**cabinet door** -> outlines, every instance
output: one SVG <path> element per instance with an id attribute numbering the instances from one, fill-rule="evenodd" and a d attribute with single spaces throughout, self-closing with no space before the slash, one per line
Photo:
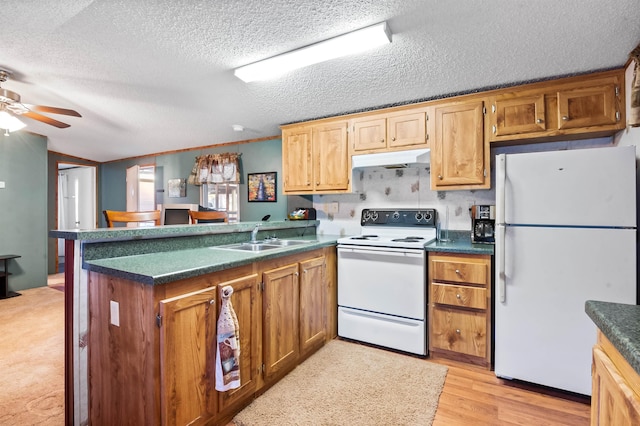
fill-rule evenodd
<path id="1" fill-rule="evenodd" d="M 258 350 L 259 344 L 260 304 L 258 298 L 258 274 L 253 274 L 248 276 L 218 284 L 218 289 L 220 294 L 225 286 L 231 286 L 234 290 L 230 300 L 238 320 L 240 343 L 240 374 L 241 384 L 239 388 L 219 393 L 219 409 L 221 413 L 238 402 L 252 396 L 257 387 L 259 364 L 260 356 Z M 222 298 L 218 295 L 218 314 L 219 316 Z"/>
<path id="2" fill-rule="evenodd" d="M 348 190 L 349 186 L 349 176 L 351 171 L 349 167 L 348 155 L 347 132 L 347 121 L 341 121 L 313 127 L 313 148 L 315 183 L 315 191 L 341 190 Z"/>
<path id="3" fill-rule="evenodd" d="M 474 356 L 482 358 L 487 358 L 487 327 L 486 314 L 483 312 L 477 312 L 445 308 L 437 306 L 432 309 L 431 321 L 430 350 L 436 348 Z"/>
<path id="4" fill-rule="evenodd" d="M 282 373 L 294 367 L 299 357 L 299 282 L 298 263 L 263 272 L 263 279 L 264 288 L 263 295 L 263 352 L 264 376 L 267 381 Z"/>
<path id="5" fill-rule="evenodd" d="M 617 94 L 617 86 L 613 83 L 604 85 L 572 90 L 562 91 L 558 91 L 558 123 L 559 129 L 567 129 L 583 127 L 607 125 L 615 125 L 620 117 L 616 102 Z"/>
<path id="6" fill-rule="evenodd" d="M 361 118 L 355 119 L 352 122 L 353 138 L 353 152 L 383 150 L 387 147 L 386 138 L 387 129 L 386 128 L 386 119 L 383 117 L 365 117 Z"/>
<path id="7" fill-rule="evenodd" d="M 545 101 L 544 94 L 537 95 L 513 97 L 500 97 L 492 99 L 492 133 L 494 137 L 540 132 L 546 130 L 545 109 Z"/>
<path id="8" fill-rule="evenodd" d="M 309 127 L 296 128 L 283 130 L 282 142 L 283 154 L 283 161 L 284 191 L 311 191 L 313 175 L 312 168 L 312 133 Z"/>
<path id="9" fill-rule="evenodd" d="M 490 182 L 486 164 L 488 157 L 485 146 L 483 134 L 484 125 L 483 120 L 483 101 L 475 101 L 434 107 L 434 141 L 432 145 L 431 190 L 489 188 Z"/>
<path id="10" fill-rule="evenodd" d="M 162 323 L 160 333 L 160 368 L 162 425 L 188 424 L 205 424 L 214 418 L 216 410 L 214 371 L 216 332 L 216 286 L 164 300 L 159 303 Z"/>
<path id="11" fill-rule="evenodd" d="M 326 337 L 326 297 L 327 291 L 325 279 L 325 257 L 318 257 L 300 263 L 300 348 L 302 356 L 323 345 Z"/>
<path id="12" fill-rule="evenodd" d="M 629 386 L 609 357 L 596 346 L 593 351 L 593 365 L 592 369 L 593 393 L 591 407 L 591 425 L 605 425 L 628 426 L 640 424 L 640 401 L 633 390 Z"/>
<path id="13" fill-rule="evenodd" d="M 411 147 L 415 148 L 427 146 L 426 129 L 426 111 L 419 112 L 407 112 L 400 114 L 390 115 L 387 119 L 388 147 Z"/>

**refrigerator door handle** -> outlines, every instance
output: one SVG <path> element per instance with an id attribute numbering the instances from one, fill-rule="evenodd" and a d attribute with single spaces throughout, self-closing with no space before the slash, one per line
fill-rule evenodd
<path id="1" fill-rule="evenodd" d="M 496 156 L 496 224 L 505 224 L 505 195 L 506 187 L 505 189 L 506 179 L 506 154 L 501 154 Z"/>
<path id="2" fill-rule="evenodd" d="M 496 262 L 496 274 L 498 293 L 498 299 L 501 303 L 505 303 L 506 299 L 506 287 L 505 264 L 505 236 L 506 228 L 504 224 L 497 224 L 496 227 L 495 256 Z"/>

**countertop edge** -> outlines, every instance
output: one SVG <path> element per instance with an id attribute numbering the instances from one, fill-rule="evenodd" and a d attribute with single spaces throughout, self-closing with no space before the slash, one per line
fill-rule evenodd
<path id="1" fill-rule="evenodd" d="M 640 306 L 628 304 L 588 300 L 585 303 L 585 312 L 637 373 L 640 374 L 640 327 L 636 326 L 640 323 Z"/>

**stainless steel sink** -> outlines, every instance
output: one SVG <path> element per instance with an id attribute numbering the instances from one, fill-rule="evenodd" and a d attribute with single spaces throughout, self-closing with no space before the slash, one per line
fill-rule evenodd
<path id="1" fill-rule="evenodd" d="M 275 249 L 312 243 L 314 241 L 308 240 L 288 240 L 272 239 L 274 240 L 250 242 L 237 243 L 212 247 L 221 249 L 242 251 L 259 252 Z"/>
<path id="2" fill-rule="evenodd" d="M 277 239 L 275 240 L 269 240 L 266 244 L 272 245 L 285 246 L 292 246 L 299 245 L 308 244 L 315 241 L 307 240 L 283 240 Z"/>
<path id="3" fill-rule="evenodd" d="M 212 248 L 243 251 L 260 252 L 262 251 L 276 249 L 281 247 L 280 245 L 276 245 L 268 244 L 261 242 L 247 242 L 243 243 L 237 243 L 228 245 L 216 246 Z"/>

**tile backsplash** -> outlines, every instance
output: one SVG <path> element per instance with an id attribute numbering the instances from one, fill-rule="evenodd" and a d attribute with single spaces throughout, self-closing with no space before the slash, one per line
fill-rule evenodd
<path id="1" fill-rule="evenodd" d="M 491 190 L 434 191 L 430 190 L 430 167 L 423 165 L 399 169 L 387 169 L 380 166 L 353 171 L 353 193 L 320 195 L 313 196 L 313 206 L 317 211 L 317 217 L 320 221 L 317 233 L 329 235 L 353 235 L 361 233 L 359 220 L 363 208 L 388 209 L 406 209 L 433 208 L 437 210 L 438 219 L 444 227 L 447 209 L 449 218 L 448 230 L 471 231 L 470 207 L 475 204 L 495 204 L 495 175 L 494 171 L 495 155 L 499 153 L 511 153 L 573 149 L 605 146 L 612 144 L 612 137 L 587 140 L 544 143 L 497 148 L 491 150 Z"/>

